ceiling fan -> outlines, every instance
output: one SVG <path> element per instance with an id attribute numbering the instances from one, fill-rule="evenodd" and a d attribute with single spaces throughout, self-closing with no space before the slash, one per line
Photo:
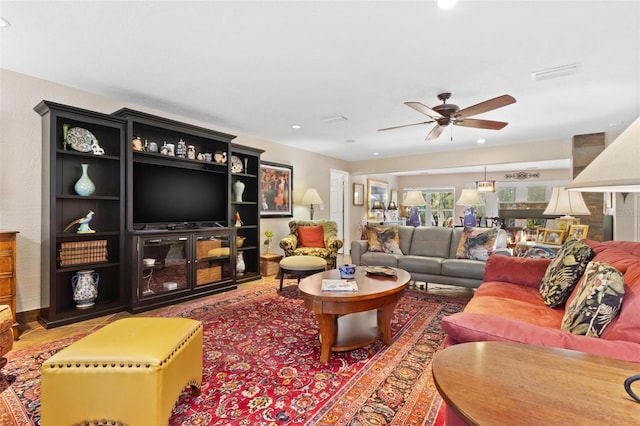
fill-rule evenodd
<path id="1" fill-rule="evenodd" d="M 423 122 L 378 129 L 382 131 L 411 126 L 434 123 L 438 123 L 427 135 L 425 140 L 433 140 L 438 138 L 446 126 L 451 124 L 460 126 L 495 130 L 499 130 L 505 127 L 509 123 L 498 121 L 468 118 L 468 117 L 493 110 L 516 102 L 515 98 L 509 95 L 502 95 L 460 110 L 457 105 L 445 103 L 451 97 L 451 93 L 446 92 L 438 95 L 438 97 L 442 102 L 442 104 L 430 108 L 419 102 L 405 102 L 406 105 L 430 117 L 432 119 Z"/>

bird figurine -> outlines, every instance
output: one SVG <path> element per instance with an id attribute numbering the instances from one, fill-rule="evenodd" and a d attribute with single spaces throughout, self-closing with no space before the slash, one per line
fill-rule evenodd
<path id="1" fill-rule="evenodd" d="M 94 213 L 92 210 L 89 210 L 86 216 L 75 220 L 68 224 L 64 230 L 64 232 L 71 228 L 74 224 L 79 224 L 79 229 L 78 227 L 77 233 L 95 233 L 95 231 L 90 228 L 89 225 L 93 217 Z"/>

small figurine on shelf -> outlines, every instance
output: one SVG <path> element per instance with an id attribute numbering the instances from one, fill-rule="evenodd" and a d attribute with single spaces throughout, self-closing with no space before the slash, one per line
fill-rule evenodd
<path id="1" fill-rule="evenodd" d="M 69 124 L 63 124 L 63 149 L 66 150 L 67 150 L 68 140 L 67 141 L 68 136 Z"/>
<path id="2" fill-rule="evenodd" d="M 68 224 L 65 228 L 63 232 L 65 232 L 69 229 L 75 224 L 79 224 L 79 229 L 75 232 L 80 233 L 95 233 L 95 231 L 90 228 L 89 225 L 93 217 L 94 213 L 93 211 L 89 210 L 86 216 L 75 220 Z"/>
<path id="3" fill-rule="evenodd" d="M 138 137 L 134 137 L 132 140 L 132 149 L 135 151 L 143 151 L 143 147 L 142 140 Z"/>
<path id="4" fill-rule="evenodd" d="M 101 146 L 100 148 L 99 141 L 96 139 L 94 139 L 91 147 L 93 154 L 98 156 L 100 155 L 104 155 L 105 153 L 104 149 Z"/>
<path id="5" fill-rule="evenodd" d="M 235 214 L 236 223 L 235 221 L 235 227 L 241 227 L 243 224 L 241 219 L 240 214 L 241 213 L 237 212 Z"/>

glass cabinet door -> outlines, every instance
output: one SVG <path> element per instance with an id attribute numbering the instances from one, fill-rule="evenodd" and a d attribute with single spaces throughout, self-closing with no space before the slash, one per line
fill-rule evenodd
<path id="1" fill-rule="evenodd" d="M 233 248 L 231 244 L 231 235 L 224 233 L 225 234 L 202 235 L 197 235 L 195 239 L 195 285 L 199 286 L 214 283 L 221 281 L 231 280 L 233 276 L 233 272 L 231 260 L 233 253 Z"/>
<path id="2" fill-rule="evenodd" d="M 188 236 L 179 235 L 177 236 L 165 236 L 157 238 L 141 239 L 141 270 L 139 288 L 139 297 L 147 297 L 179 290 L 188 289 Z"/>

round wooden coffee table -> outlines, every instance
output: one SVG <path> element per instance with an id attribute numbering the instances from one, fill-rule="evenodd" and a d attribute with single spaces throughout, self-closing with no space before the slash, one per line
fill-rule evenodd
<path id="1" fill-rule="evenodd" d="M 410 279 L 409 273 L 396 267 L 397 277 L 372 276 L 366 274 L 365 267 L 358 267 L 354 278 L 358 286 L 358 291 L 321 291 L 322 279 L 341 279 L 337 269 L 326 271 L 309 276 L 301 280 L 298 288 L 305 301 L 305 305 L 315 314 L 320 327 L 321 349 L 320 361 L 328 364 L 331 352 L 351 350 L 362 347 L 380 338 L 389 346 L 392 340 L 390 322 L 395 307 Z"/>

